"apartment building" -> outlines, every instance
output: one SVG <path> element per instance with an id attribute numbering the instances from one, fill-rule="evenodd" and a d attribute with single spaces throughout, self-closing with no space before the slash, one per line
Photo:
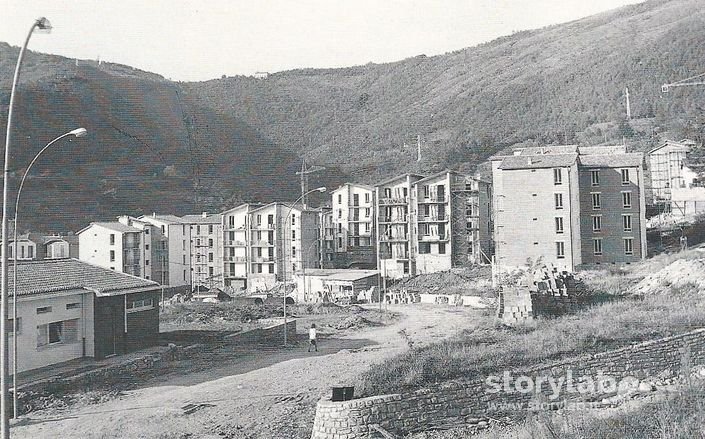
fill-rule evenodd
<path id="1" fill-rule="evenodd" d="M 188 224 L 178 216 L 167 214 L 154 214 L 139 216 L 137 220 L 154 225 L 159 231 L 161 236 L 165 239 L 166 250 L 164 257 L 162 261 L 164 277 L 164 281 L 160 278 L 155 280 L 171 287 L 191 286 L 191 230 Z"/>
<path id="2" fill-rule="evenodd" d="M 335 234 L 336 227 L 333 220 L 333 210 L 329 207 L 322 207 L 318 209 L 319 211 L 319 237 L 320 241 L 319 250 L 319 258 L 320 256 L 319 267 L 327 269 L 332 269 L 336 267 Z"/>
<path id="3" fill-rule="evenodd" d="M 79 241 L 79 259 L 86 262 L 120 272 L 151 280 L 151 249 L 146 249 L 145 244 L 150 241 L 151 227 L 140 228 L 117 221 L 112 222 L 94 222 L 77 233 Z"/>
<path id="4" fill-rule="evenodd" d="M 492 156 L 495 252 L 496 262 L 502 268 L 518 267 L 539 261 L 551 264 L 562 270 L 573 271 L 582 265 L 628 263 L 644 258 L 646 253 L 644 178 L 643 156 L 639 154 L 612 153 L 596 150 L 579 150 L 576 145 L 517 149 L 510 156 Z"/>
<path id="5" fill-rule="evenodd" d="M 346 183 L 331 193 L 332 216 L 334 243 L 333 264 L 335 268 L 376 268 L 375 216 L 374 212 L 375 206 L 375 191 L 373 187 L 360 184 Z"/>
<path id="6" fill-rule="evenodd" d="M 194 288 L 203 287 L 210 289 L 224 287 L 223 261 L 224 251 L 223 219 L 221 214 L 210 214 L 204 212 L 199 215 L 185 215 L 180 218 L 190 231 L 191 275 L 192 279 L 191 283 Z"/>
<path id="7" fill-rule="evenodd" d="M 419 180 L 413 184 L 411 203 L 411 219 L 413 223 L 412 238 L 414 249 L 416 274 L 430 273 L 445 270 L 465 264 L 490 263 L 492 224 L 491 199 L 491 184 L 476 178 L 451 171 L 445 171 Z"/>
<path id="8" fill-rule="evenodd" d="M 672 195 L 672 189 L 685 187 L 686 182 L 682 175 L 687 153 L 691 150 L 692 141 L 683 141 L 679 142 L 667 140 L 647 153 L 650 178 L 650 190 L 648 194 L 652 203 L 666 203 L 670 202 Z"/>
<path id="9" fill-rule="evenodd" d="M 272 288 L 276 283 L 285 279 L 291 281 L 295 272 L 303 268 L 319 268 L 319 225 L 320 211 L 305 209 L 282 203 L 275 202 L 252 210 L 249 214 L 249 234 L 250 238 L 249 269 L 249 282 L 248 289 L 253 290 L 264 290 Z"/>
<path id="10" fill-rule="evenodd" d="M 377 256 L 379 267 L 383 276 L 394 278 L 401 278 L 415 274 L 414 255 L 414 248 L 411 233 L 413 226 L 410 214 L 411 208 L 411 194 L 414 183 L 424 176 L 413 174 L 405 174 L 379 183 L 375 187 L 375 207 L 374 211 L 377 218 Z"/>
<path id="11" fill-rule="evenodd" d="M 223 269 L 224 283 L 224 287 L 231 287 L 236 290 L 247 289 L 248 285 L 247 281 L 249 269 L 251 249 L 250 229 L 249 225 L 250 217 L 250 212 L 255 209 L 262 207 L 262 204 L 253 204 L 247 203 L 222 212 L 223 244 L 224 248 L 223 261 L 224 265 Z"/>

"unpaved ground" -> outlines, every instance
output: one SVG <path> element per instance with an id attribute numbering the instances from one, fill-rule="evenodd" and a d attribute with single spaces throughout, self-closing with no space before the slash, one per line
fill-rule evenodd
<path id="1" fill-rule="evenodd" d="M 335 338 L 321 338 L 318 354 L 307 354 L 304 344 L 287 349 L 269 349 L 259 353 L 243 351 L 235 361 L 228 359 L 226 364 L 212 366 L 186 374 L 167 374 L 138 390 L 132 391 L 117 399 L 94 405 L 78 406 L 65 410 L 32 414 L 21 418 L 10 430 L 14 437 L 45 438 L 309 438 L 316 402 L 324 395 L 330 394 L 330 386 L 354 382 L 354 377 L 369 366 L 408 348 L 407 340 L 397 333 L 403 328 L 416 345 L 438 340 L 473 325 L 482 318 L 477 310 L 414 305 L 389 307 L 390 311 L 402 313 L 404 317 L 388 326 L 376 326 Z M 183 406 L 202 403 L 210 405 L 185 415 Z"/>

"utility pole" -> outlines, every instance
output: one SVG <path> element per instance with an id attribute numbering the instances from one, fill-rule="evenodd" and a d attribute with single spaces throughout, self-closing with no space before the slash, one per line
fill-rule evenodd
<path id="1" fill-rule="evenodd" d="M 420 162 L 421 160 L 421 134 L 417 135 L 417 162 Z"/>
<path id="2" fill-rule="evenodd" d="M 626 108 L 627 116 L 627 120 L 631 120 L 631 114 L 630 99 L 629 90 L 627 86 L 625 89 Z"/>
<path id="3" fill-rule="evenodd" d="M 305 158 L 302 163 L 301 171 L 296 172 L 296 175 L 300 175 L 301 194 L 303 198 L 302 201 L 303 208 L 306 209 L 307 207 L 308 177 L 308 175 L 317 172 L 325 170 L 325 167 L 319 166 L 313 166 L 310 168 L 306 168 Z"/>

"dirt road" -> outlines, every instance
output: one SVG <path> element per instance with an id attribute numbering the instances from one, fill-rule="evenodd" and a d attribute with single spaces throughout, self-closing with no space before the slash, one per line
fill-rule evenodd
<path id="1" fill-rule="evenodd" d="M 481 317 L 477 310 L 426 306 L 396 306 L 389 309 L 404 314 L 403 318 L 389 326 L 369 328 L 336 338 L 321 338 L 318 355 L 308 354 L 305 347 L 269 350 L 260 354 L 244 352 L 240 360 L 231 364 L 224 364 L 185 376 L 167 376 L 141 389 L 129 392 L 125 396 L 99 404 L 74 407 L 60 412 L 29 414 L 10 429 L 14 437 L 41 438 L 309 438 L 317 402 L 323 395 L 329 394 L 332 385 L 353 383 L 355 376 L 370 366 L 408 348 L 406 340 L 397 333 L 403 328 L 416 345 L 437 340 L 474 325 Z M 189 414 L 185 414 L 183 408 L 188 404 L 207 404 Z"/>

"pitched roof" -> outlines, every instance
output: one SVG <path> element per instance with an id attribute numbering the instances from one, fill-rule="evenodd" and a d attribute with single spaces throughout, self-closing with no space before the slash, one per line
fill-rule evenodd
<path id="1" fill-rule="evenodd" d="M 154 214 L 150 215 L 144 215 L 138 218 L 139 220 L 143 220 L 151 218 L 158 220 L 165 223 L 178 224 L 182 224 L 185 222 L 181 218 L 175 215 L 169 214 Z"/>
<path id="2" fill-rule="evenodd" d="M 377 183 L 376 182 L 375 186 L 380 186 L 384 185 L 400 180 L 405 179 L 408 177 L 418 177 L 418 179 L 424 178 L 424 176 L 423 175 L 407 173 L 405 174 L 399 175 Z"/>
<path id="3" fill-rule="evenodd" d="M 648 154 L 651 154 L 663 148 L 668 146 L 675 150 L 686 151 L 686 152 L 690 151 L 692 143 L 683 143 L 671 140 L 666 140 L 660 145 L 648 151 Z"/>
<path id="4" fill-rule="evenodd" d="M 123 233 L 138 232 L 142 232 L 141 229 L 125 225 L 125 224 L 116 221 L 114 222 L 93 222 L 88 226 L 77 233 L 81 233 L 91 226 L 94 225 L 102 227 L 119 232 Z"/>
<path id="5" fill-rule="evenodd" d="M 553 155 L 558 154 L 568 154 L 578 152 L 578 145 L 545 145 L 547 146 L 533 147 L 527 147 L 518 149 L 515 151 L 519 151 L 519 155 L 525 156 L 530 155 L 544 155 L 549 154 Z"/>
<path id="6" fill-rule="evenodd" d="M 530 155 L 526 156 L 519 155 L 517 156 L 508 156 L 503 159 L 499 167 L 500 169 L 505 170 L 533 169 L 542 168 L 566 167 L 573 165 L 576 161 L 578 154 L 576 153 L 570 153 L 568 154 L 547 154 L 539 156 Z"/>
<path id="7" fill-rule="evenodd" d="M 626 145 L 612 145 L 608 146 L 579 146 L 579 154 L 581 155 L 608 154 L 622 154 L 626 153 Z"/>
<path id="8" fill-rule="evenodd" d="M 222 221 L 222 214 L 212 214 L 204 216 L 197 214 L 188 214 L 181 216 L 182 222 L 190 224 L 220 224 Z"/>
<path id="9" fill-rule="evenodd" d="M 336 192 L 342 189 L 347 186 L 352 186 L 357 187 L 371 191 L 374 190 L 374 187 L 369 185 L 358 183 L 345 182 L 337 188 L 332 191 L 331 192 L 331 193 Z"/>
<path id="10" fill-rule="evenodd" d="M 95 292 L 98 297 L 125 294 L 136 291 L 153 289 L 159 286 L 157 282 L 118 272 L 74 259 L 51 259 L 36 261 L 19 261 L 17 265 L 17 291 L 18 297 L 31 295 L 63 292 L 73 290 L 87 290 Z M 9 276 L 8 283 L 8 290 L 12 296 L 13 286 L 13 276 Z"/>
<path id="11" fill-rule="evenodd" d="M 644 158 L 642 153 L 626 153 L 624 154 L 587 155 L 579 157 L 579 160 L 582 167 L 605 167 L 609 168 L 628 167 L 637 167 L 642 165 Z"/>

